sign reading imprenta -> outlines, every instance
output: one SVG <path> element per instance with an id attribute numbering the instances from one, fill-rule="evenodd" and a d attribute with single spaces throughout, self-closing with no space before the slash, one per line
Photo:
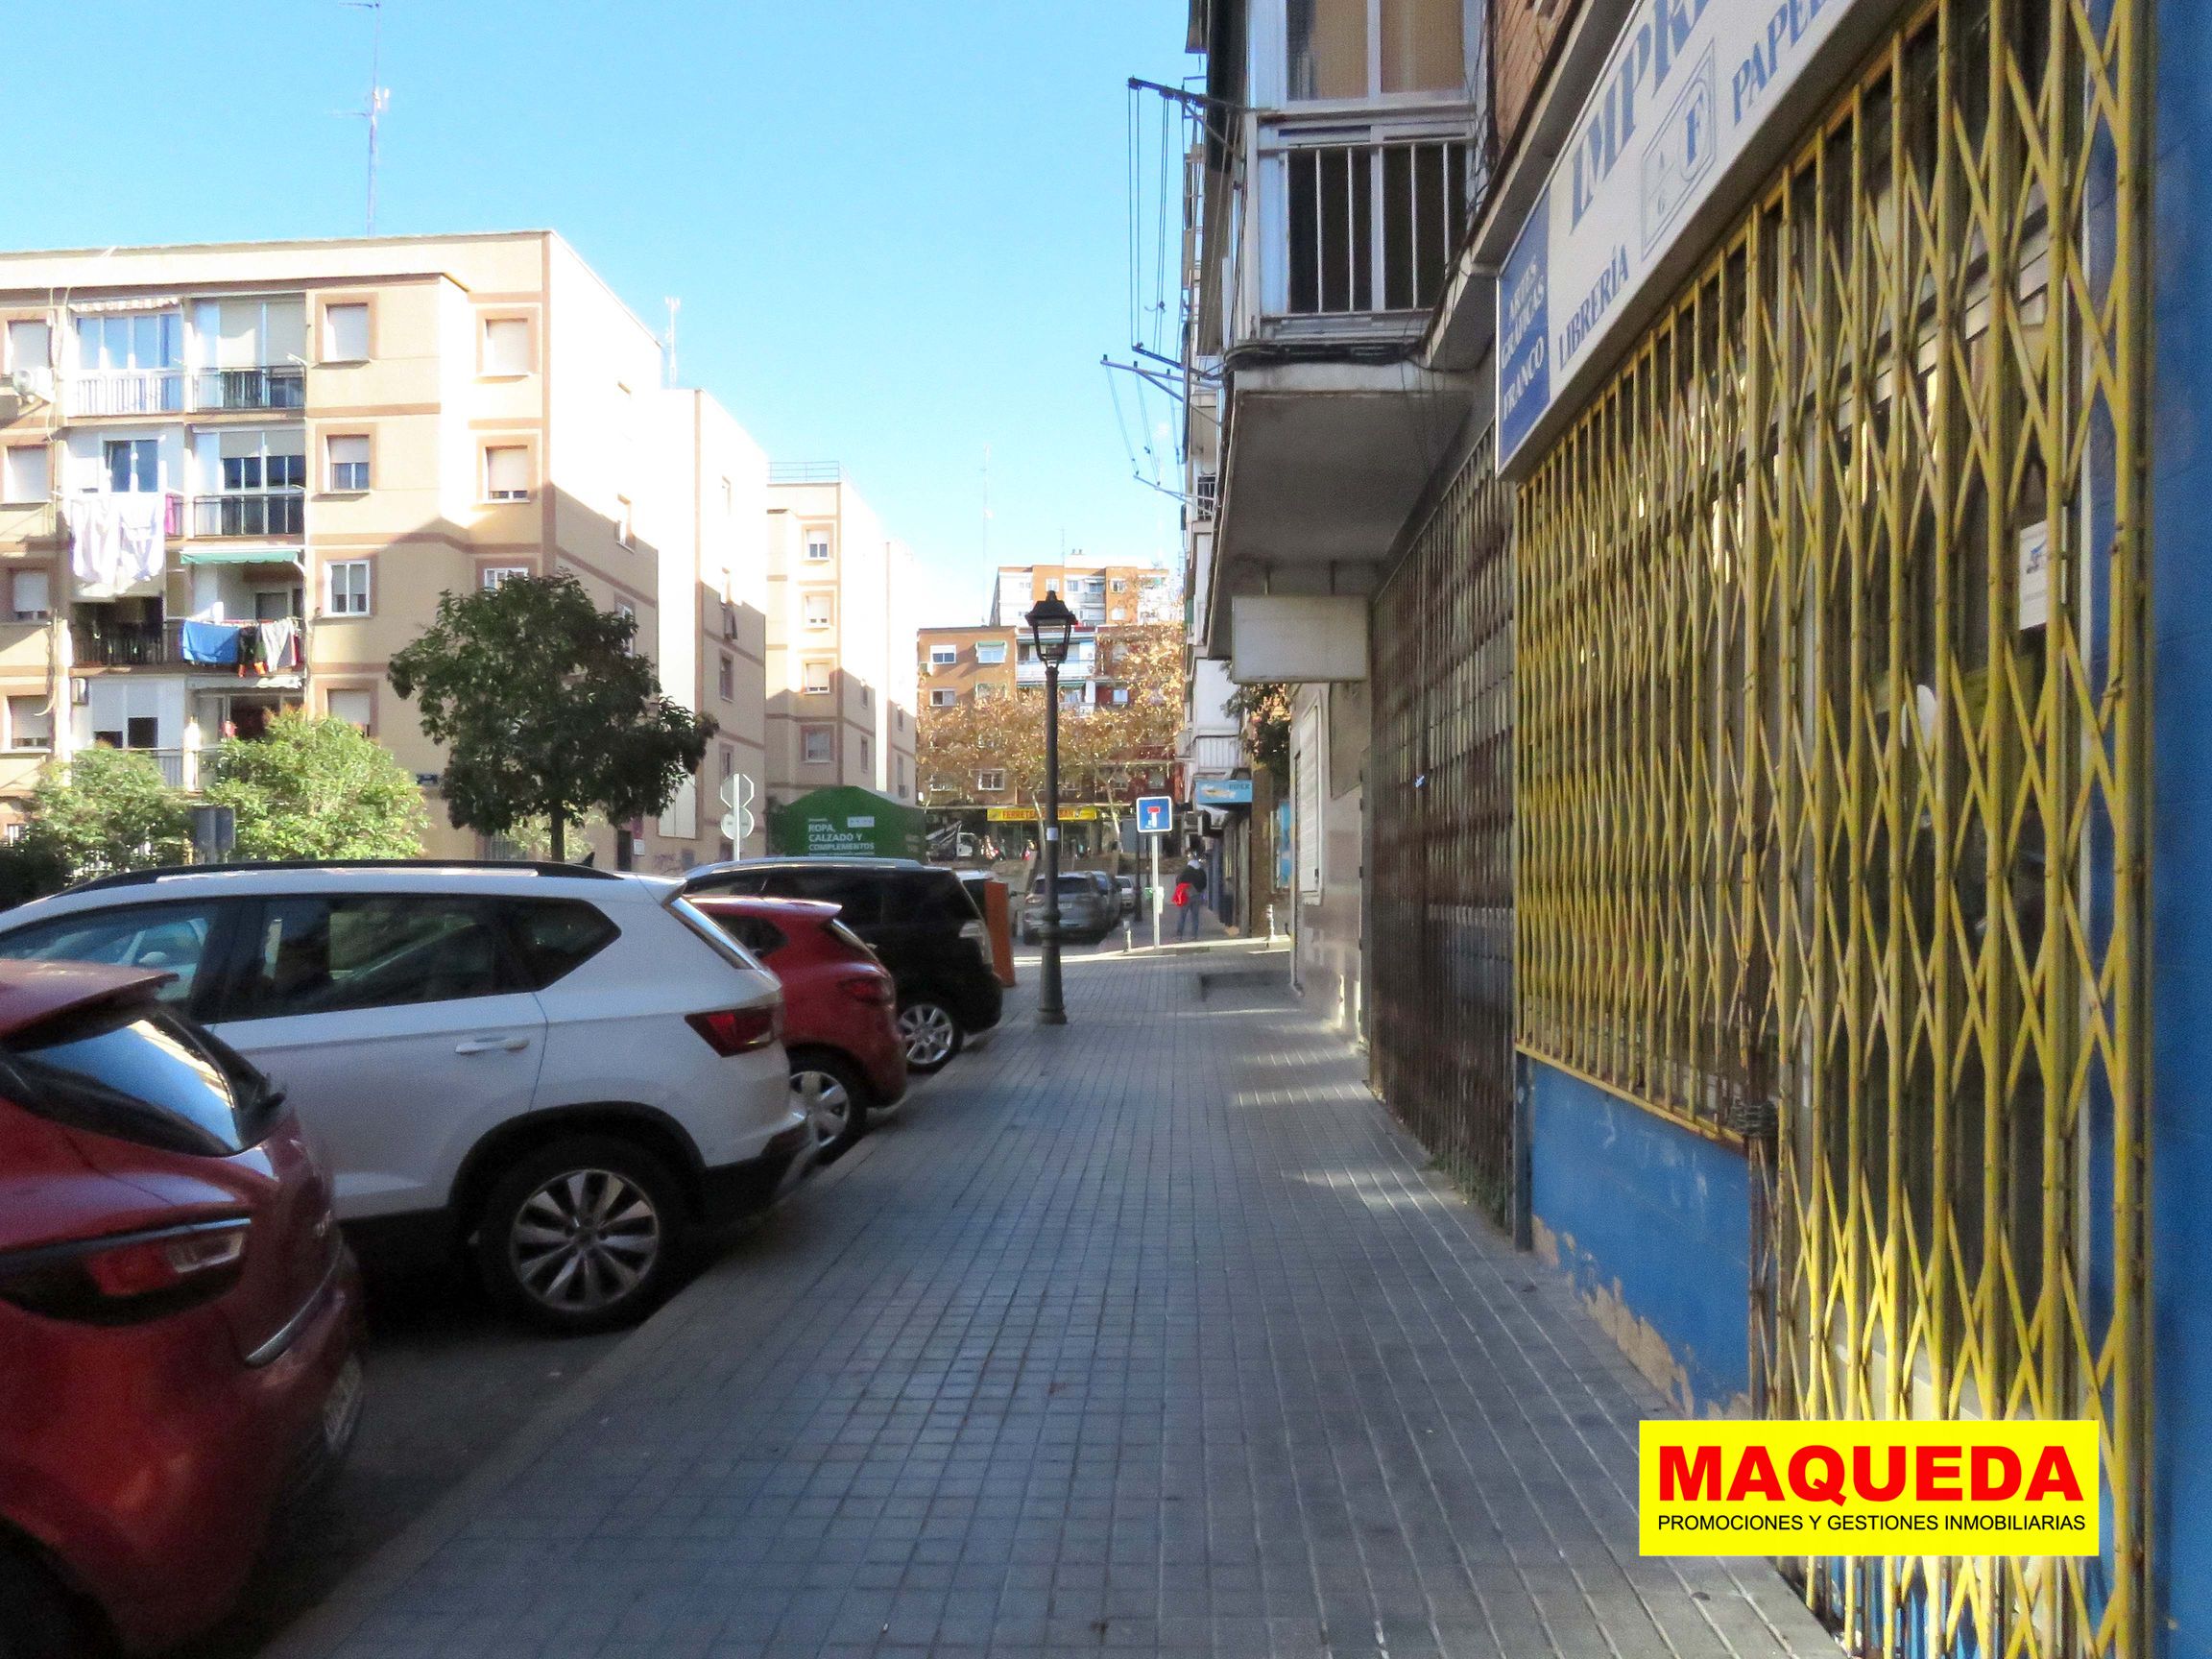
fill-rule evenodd
<path id="1" fill-rule="evenodd" d="M 1681 232 L 1843 17 L 1869 0 L 1644 0 L 1632 15 L 1500 274 L 1497 357 L 1500 459 L 1510 460 L 1618 324 L 1629 299 L 1679 239 Z"/>

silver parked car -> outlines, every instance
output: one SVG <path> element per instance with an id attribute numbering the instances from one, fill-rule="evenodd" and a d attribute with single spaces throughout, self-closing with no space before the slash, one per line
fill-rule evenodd
<path id="1" fill-rule="evenodd" d="M 1119 922 L 1119 904 L 1110 879 L 1092 872 L 1070 872 L 1059 875 L 1058 914 L 1062 940 L 1076 943 L 1096 943 Z M 1033 880 L 1021 907 L 1020 931 L 1023 944 L 1039 944 L 1047 900 L 1044 881 L 1041 876 Z"/>

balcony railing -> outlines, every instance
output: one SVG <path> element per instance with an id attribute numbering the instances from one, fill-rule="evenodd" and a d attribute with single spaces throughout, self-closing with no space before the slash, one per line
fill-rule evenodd
<path id="1" fill-rule="evenodd" d="M 201 413 L 231 410 L 297 410 L 304 408 L 304 372 L 296 366 L 195 371 L 193 381 L 193 408 Z"/>
<path id="2" fill-rule="evenodd" d="M 181 369 L 78 373 L 69 379 L 69 412 L 76 416 L 180 414 L 185 411 L 185 377 Z"/>
<path id="3" fill-rule="evenodd" d="M 1467 228 L 1469 145 L 1465 140 L 1432 139 L 1358 145 L 1309 145 L 1287 150 L 1281 157 L 1286 188 L 1286 237 L 1282 286 L 1269 308 L 1288 317 L 1428 310 L 1440 294 L 1447 268 Z"/>
<path id="4" fill-rule="evenodd" d="M 193 660 L 186 655 L 183 633 L 186 623 L 181 617 L 153 621 L 132 621 L 81 615 L 70 623 L 74 661 L 78 665 L 108 667 L 175 667 L 203 666 L 221 671 L 231 665 Z M 304 625 L 301 618 L 294 618 L 297 638 Z"/>
<path id="5" fill-rule="evenodd" d="M 1079 661 L 1071 660 L 1061 666 L 1060 679 L 1065 685 L 1089 681 L 1094 675 L 1094 662 L 1089 660 Z M 1046 664 L 1035 661 L 1021 661 L 1016 664 L 1016 682 L 1018 685 L 1044 685 L 1046 682 Z"/>
<path id="6" fill-rule="evenodd" d="M 74 416 L 122 416 L 244 411 L 288 411 L 305 408 L 304 371 L 298 366 L 264 366 L 234 369 L 90 371 L 73 373 L 68 380 L 68 412 Z"/>
<path id="7" fill-rule="evenodd" d="M 192 503 L 192 535 L 199 538 L 294 537 L 302 534 L 304 494 L 301 492 L 252 492 L 195 496 Z"/>

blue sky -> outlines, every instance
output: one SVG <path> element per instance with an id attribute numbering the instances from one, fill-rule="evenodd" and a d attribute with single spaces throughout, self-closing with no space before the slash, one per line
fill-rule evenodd
<path id="1" fill-rule="evenodd" d="M 1174 503 L 1132 481 L 1099 354 L 1128 355 L 1126 76 L 1179 80 L 1187 0 L 386 0 L 382 78 L 393 93 L 382 134 L 378 231 L 396 233 L 547 227 L 561 231 L 656 328 L 667 295 L 681 296 L 681 376 L 716 394 L 777 460 L 838 460 L 931 577 L 925 620 L 961 620 L 983 604 L 983 454 L 990 445 L 991 564 L 1073 551 L 1142 561 L 1174 556 Z M 326 0 L 85 0 L 33 31 L 11 30 L 0 91 L 10 166 L 0 177 L 0 241 L 20 248 L 353 234 L 363 227 L 362 126 L 332 113 L 360 104 L 368 82 L 368 14 Z M 1153 438 L 1172 406 L 1151 399 Z M 1123 385 L 1133 441 L 1145 432 Z"/>

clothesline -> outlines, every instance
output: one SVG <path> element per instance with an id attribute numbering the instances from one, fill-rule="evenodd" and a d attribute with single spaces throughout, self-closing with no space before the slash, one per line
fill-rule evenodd
<path id="1" fill-rule="evenodd" d="M 186 662 L 212 665 L 236 665 L 241 675 L 301 667 L 299 627 L 297 619 L 285 618 L 250 623 L 235 623 L 207 620 L 187 620 L 180 625 L 181 655 Z"/>

